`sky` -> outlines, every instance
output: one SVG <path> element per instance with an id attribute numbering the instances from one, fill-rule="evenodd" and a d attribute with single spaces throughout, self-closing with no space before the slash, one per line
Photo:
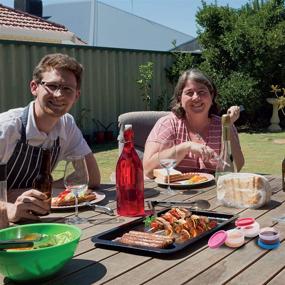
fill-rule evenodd
<path id="1" fill-rule="evenodd" d="M 97 0 L 99 1 L 147 19 L 163 25 L 192 36 L 195 37 L 197 34 L 197 28 L 195 19 L 195 15 L 201 5 L 201 0 Z M 216 0 L 219 6 L 223 6 L 228 5 L 233 8 L 239 8 L 246 3 L 251 2 L 250 0 Z M 65 2 L 83 1 L 85 0 L 43 0 L 43 5 Z M 0 0 L 0 3 L 6 6 L 13 7 L 14 0 Z M 207 4 L 215 3 L 215 0 L 206 0 Z"/>

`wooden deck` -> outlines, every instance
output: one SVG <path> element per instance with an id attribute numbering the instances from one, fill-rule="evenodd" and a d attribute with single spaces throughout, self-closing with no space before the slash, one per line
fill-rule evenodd
<path id="1" fill-rule="evenodd" d="M 237 209 L 220 206 L 216 199 L 216 191 L 214 186 L 205 189 L 182 191 L 178 191 L 173 197 L 163 194 L 163 189 L 159 188 L 152 182 L 146 182 L 145 199 L 174 200 L 185 200 L 206 199 L 211 203 L 211 210 L 233 214 L 237 214 L 242 217 L 255 217 L 262 227 L 273 225 L 280 230 L 281 245 L 278 249 L 270 251 L 259 248 L 256 243 L 256 239 L 246 239 L 246 243 L 242 248 L 234 249 L 223 246 L 217 249 L 209 249 L 206 238 L 194 245 L 166 258 L 157 258 L 133 254 L 106 249 L 96 248 L 91 240 L 92 236 L 132 220 L 128 218 L 115 218 L 86 209 L 79 214 L 92 220 L 92 224 L 80 225 L 83 233 L 74 257 L 58 274 L 48 281 L 42 283 L 38 282 L 34 284 L 78 284 L 82 285 L 95 284 L 133 285 L 138 284 L 247 284 L 285 284 L 285 247 L 283 243 L 285 236 L 285 224 L 277 224 L 272 222 L 272 217 L 285 215 L 285 193 L 281 189 L 281 179 L 276 177 L 268 177 L 273 191 L 271 202 L 268 206 L 260 209 Z M 115 209 L 116 205 L 115 198 L 115 188 L 110 184 L 103 187 L 107 197 L 101 204 L 105 204 Z M 74 214 L 70 212 L 56 212 L 43 219 L 44 221 L 63 222 L 65 217 Z M 0 282 L 7 283 L 8 279 L 1 278 Z"/>

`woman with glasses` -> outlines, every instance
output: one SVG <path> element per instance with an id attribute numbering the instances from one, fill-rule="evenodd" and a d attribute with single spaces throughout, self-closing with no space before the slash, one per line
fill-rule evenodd
<path id="1" fill-rule="evenodd" d="M 221 120 L 216 102 L 217 92 L 216 87 L 207 76 L 197 69 L 191 69 L 185 71 L 180 77 L 176 86 L 172 102 L 172 112 L 168 115 L 159 119 L 149 135 L 146 142 L 143 162 L 145 174 L 150 177 L 153 177 L 153 169 L 160 168 L 157 157 L 160 144 L 165 141 L 171 140 L 175 140 L 176 144 L 176 151 L 177 155 L 175 168 L 183 172 L 195 171 L 200 172 L 214 173 L 216 167 L 217 161 L 212 159 L 220 153 L 221 143 Z M 231 144 L 234 160 L 237 167 L 237 171 L 241 169 L 244 163 L 244 158 L 241 149 L 237 131 L 233 123 L 239 118 L 240 110 L 238 106 L 231 106 L 227 112 L 230 116 L 231 124 Z"/>
<path id="2" fill-rule="evenodd" d="M 59 161 L 64 160 L 69 156 L 84 156 L 86 160 L 89 176 L 89 187 L 97 187 L 100 183 L 100 173 L 96 161 L 90 148 L 84 139 L 72 116 L 68 112 L 76 102 L 80 95 L 81 80 L 83 68 L 75 59 L 63 54 L 49 54 L 42 58 L 34 70 L 33 74 L 33 78 L 30 84 L 30 90 L 35 99 L 29 105 L 23 108 L 13 109 L 0 114 L 0 162 L 7 164 L 7 175 L 8 197 L 8 201 L 16 201 L 13 203 L 7 203 L 8 214 L 9 220 L 13 222 L 23 219 L 38 219 L 37 214 L 42 215 L 48 213 L 49 207 L 44 194 L 32 188 L 33 182 L 39 171 L 43 148 L 49 148 L 51 152 L 51 168 L 53 169 Z"/>

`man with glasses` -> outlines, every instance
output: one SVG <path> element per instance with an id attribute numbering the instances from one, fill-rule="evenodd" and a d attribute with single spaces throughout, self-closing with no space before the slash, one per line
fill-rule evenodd
<path id="1" fill-rule="evenodd" d="M 0 115 L 0 162 L 7 163 L 7 173 L 8 201 L 16 201 L 13 203 L 7 203 L 8 214 L 9 220 L 14 222 L 23 219 L 38 219 L 37 215 L 43 215 L 49 212 L 49 207 L 44 194 L 36 190 L 32 189 L 32 184 L 39 171 L 39 166 L 41 159 L 43 147 L 51 149 L 51 165 L 53 170 L 59 160 L 64 160 L 68 156 L 80 155 L 85 157 L 89 175 L 89 187 L 93 188 L 100 184 L 100 174 L 97 163 L 90 148 L 84 139 L 72 116 L 68 112 L 78 99 L 80 95 L 81 80 L 83 68 L 75 59 L 63 54 L 49 54 L 42 58 L 34 70 L 30 88 L 32 95 L 36 98 L 27 107 L 23 108 L 12 109 Z"/>

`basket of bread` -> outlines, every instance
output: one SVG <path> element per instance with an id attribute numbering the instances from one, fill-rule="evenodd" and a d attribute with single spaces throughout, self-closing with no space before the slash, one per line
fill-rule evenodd
<path id="1" fill-rule="evenodd" d="M 272 191 L 270 185 L 268 181 L 264 176 L 256 174 L 250 173 L 231 173 L 219 177 L 217 184 L 217 197 L 218 201 L 224 205 L 229 207 L 242 208 L 258 208 L 270 202 Z"/>

